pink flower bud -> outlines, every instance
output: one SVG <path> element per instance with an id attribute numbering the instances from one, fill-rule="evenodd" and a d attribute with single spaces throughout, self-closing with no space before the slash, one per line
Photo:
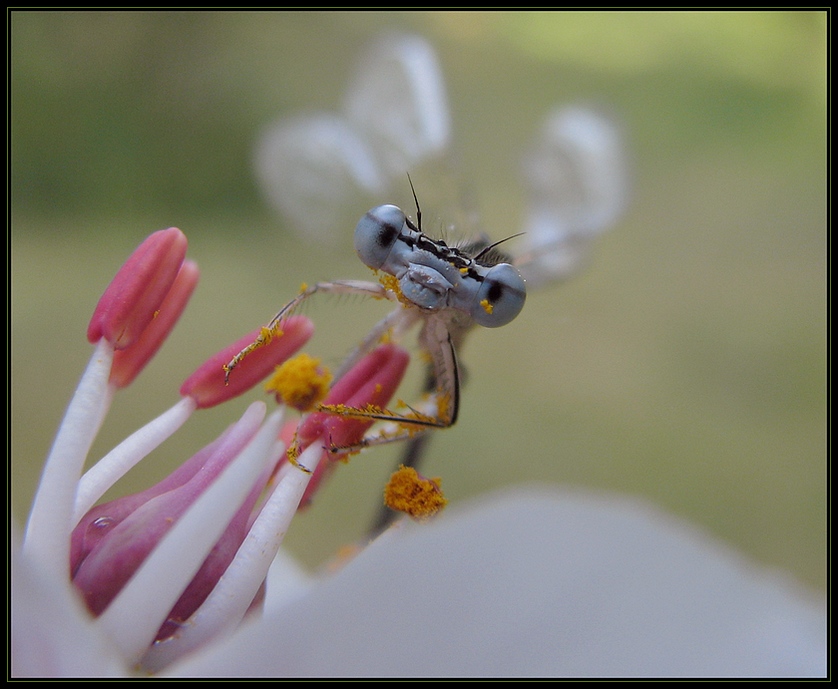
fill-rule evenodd
<path id="1" fill-rule="evenodd" d="M 260 335 L 260 331 L 255 331 L 222 350 L 208 360 L 191 375 L 182 385 L 180 391 L 181 395 L 193 397 L 199 408 L 208 408 L 242 394 L 263 380 L 273 372 L 275 366 L 291 356 L 309 340 L 315 328 L 308 318 L 301 316 L 293 316 L 282 322 L 282 334 L 275 334 L 270 342 L 253 350 L 235 370 L 235 374 L 230 376 L 229 381 L 225 380 L 225 364 Z"/>
<path id="2" fill-rule="evenodd" d="M 390 344 L 381 345 L 359 362 L 333 386 L 323 404 L 363 409 L 369 406 L 385 408 L 401 382 L 409 361 L 409 354 L 402 348 Z M 354 418 L 321 412 L 309 416 L 300 426 L 299 437 L 302 444 L 306 445 L 318 437 L 328 440 L 335 447 L 354 445 L 361 441 L 366 430 L 373 424 L 373 420 Z"/>
<path id="3" fill-rule="evenodd" d="M 183 262 L 174 282 L 151 322 L 136 341 L 127 348 L 118 350 L 115 353 L 109 382 L 118 388 L 127 387 L 136 377 L 156 353 L 171 331 L 185 308 L 198 282 L 199 274 L 197 264 L 188 260 Z"/>
<path id="4" fill-rule="evenodd" d="M 73 582 L 81 593 L 90 611 L 96 616 L 102 612 L 178 519 L 241 451 L 259 428 L 260 416 L 246 415 L 214 442 L 199 452 L 163 481 L 143 492 L 94 507 L 82 519 L 73 531 L 71 539 L 71 569 Z M 239 509 L 222 537 L 209 554 L 195 577 L 169 615 L 170 620 L 186 620 L 202 602 L 228 566 L 247 531 L 252 508 L 263 487 L 260 481 Z M 165 623 L 160 633 L 164 635 L 171 631 Z"/>
<path id="5" fill-rule="evenodd" d="M 135 250 L 118 272 L 101 297 L 89 324 L 87 335 L 89 341 L 94 344 L 104 337 L 116 349 L 124 349 L 136 341 L 152 320 L 175 280 L 186 253 L 187 239 L 177 227 L 153 233 Z"/>
<path id="6" fill-rule="evenodd" d="M 398 389 L 409 362 L 409 354 L 402 348 L 389 344 L 381 345 L 359 362 L 334 385 L 324 403 L 330 405 L 341 405 L 358 409 L 373 407 L 384 408 Z M 320 461 L 302 499 L 301 505 L 305 506 L 324 479 L 330 474 L 335 465 L 335 461 L 346 455 L 332 453 L 331 448 L 349 447 L 361 442 L 366 431 L 376 420 L 355 418 L 317 411 L 304 419 L 297 429 L 297 441 L 302 449 L 317 441 L 324 443 L 324 452 L 331 461 Z"/>

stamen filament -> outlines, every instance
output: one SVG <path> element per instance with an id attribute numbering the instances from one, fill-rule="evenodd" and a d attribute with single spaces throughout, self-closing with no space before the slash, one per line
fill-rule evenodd
<path id="1" fill-rule="evenodd" d="M 139 660 L 152 643 L 160 626 L 219 538 L 244 499 L 252 489 L 259 474 L 268 467 L 269 452 L 281 427 L 281 413 L 272 415 L 241 453 L 181 516 L 97 620 L 104 633 L 116 641 L 123 656 L 133 661 Z"/>
<path id="2" fill-rule="evenodd" d="M 197 407 L 195 400 L 190 397 L 184 397 L 175 405 L 145 426 L 136 431 L 101 459 L 81 477 L 77 490 L 72 524 L 73 528 L 89 509 L 127 472 L 179 429 Z"/>
<path id="3" fill-rule="evenodd" d="M 323 455 L 322 448 L 314 444 L 304 451 L 298 459 L 309 471 L 298 469 L 288 462 L 283 466 L 276 488 L 266 501 L 230 565 L 212 592 L 176 636 L 153 645 L 141 662 L 144 667 L 152 671 L 166 665 L 227 630 L 234 628 L 240 623 L 265 579 L 311 479 L 312 473 Z"/>
<path id="4" fill-rule="evenodd" d="M 76 487 L 89 451 L 111 398 L 111 391 L 108 384 L 114 349 L 103 337 L 99 342 L 68 407 L 46 462 L 30 515 L 23 546 L 24 553 L 40 565 L 57 572 L 66 571 L 69 578 L 70 518 L 73 513 Z"/>

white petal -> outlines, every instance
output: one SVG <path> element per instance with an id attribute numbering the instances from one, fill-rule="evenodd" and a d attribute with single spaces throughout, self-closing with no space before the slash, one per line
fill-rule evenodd
<path id="1" fill-rule="evenodd" d="M 262 621 L 245 627 L 228 641 L 174 670 L 186 676 L 824 676 L 826 655 L 825 608 L 781 576 L 754 565 L 695 529 L 633 500 L 613 496 L 529 491 L 486 498 L 473 508 L 449 513 L 431 524 L 387 533 L 335 576 Z"/>
<path id="2" fill-rule="evenodd" d="M 12 678 L 35 677 L 102 677 L 126 675 L 128 670 L 122 663 L 116 651 L 98 631 L 65 577 L 60 578 L 36 567 L 21 554 L 17 536 L 12 533 L 11 600 L 11 674 Z"/>

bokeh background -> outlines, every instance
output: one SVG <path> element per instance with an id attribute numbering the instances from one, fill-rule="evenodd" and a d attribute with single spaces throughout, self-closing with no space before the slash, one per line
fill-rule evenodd
<path id="1" fill-rule="evenodd" d="M 712 533 L 759 562 L 790 572 L 816 591 L 826 588 L 826 15 L 822 13 L 641 13 L 11 12 L 11 493 L 13 516 L 23 522 L 59 419 L 91 351 L 83 333 L 99 294 L 126 256 L 150 231 L 174 225 L 186 231 L 203 279 L 175 334 L 137 383 L 119 396 L 92 453 L 97 456 L 175 401 L 181 380 L 214 351 L 267 319 L 307 280 L 368 277 L 354 256 L 324 249 L 295 235 L 268 207 L 256 188 L 251 166 L 254 144 L 265 125 L 282 116 L 338 106 L 353 63 L 373 38 L 386 28 L 417 32 L 435 44 L 445 73 L 462 173 L 492 237 L 514 233 L 520 217 L 519 157 L 550 107 L 578 101 L 602 105 L 620 121 L 630 150 L 632 202 L 621 222 L 598 242 L 590 267 L 573 282 L 531 295 L 522 316 L 504 329 L 475 333 L 461 354 L 470 374 L 458 425 L 434 438 L 426 466 L 455 504 L 504 485 L 537 482 L 636 495 Z M 312 507 L 295 523 L 287 541 L 293 553 L 313 568 L 366 530 L 396 454 L 384 447 L 343 465 Z M 160 478 L 242 412 L 251 396 L 201 413 L 118 487 L 128 493 Z M 310 308 L 322 345 L 348 350 L 369 305 L 326 298 Z"/>

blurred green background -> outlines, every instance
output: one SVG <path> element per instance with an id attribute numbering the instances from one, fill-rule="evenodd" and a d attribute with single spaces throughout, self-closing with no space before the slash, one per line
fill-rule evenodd
<path id="1" fill-rule="evenodd" d="M 426 466 L 454 504 L 503 485 L 537 482 L 637 495 L 706 529 L 760 562 L 789 571 L 818 591 L 826 587 L 826 17 L 824 13 L 339 13 L 11 12 L 11 347 L 12 514 L 23 522 L 57 424 L 91 350 L 83 334 L 100 292 L 129 252 L 152 230 L 175 225 L 186 231 L 202 281 L 176 333 L 134 386 L 118 396 L 93 451 L 96 457 L 175 401 L 181 380 L 216 349 L 268 319 L 307 280 L 368 277 L 355 257 L 323 250 L 296 237 L 267 207 L 255 187 L 250 161 L 256 136 L 271 120 L 308 109 L 338 107 L 353 62 L 381 29 L 417 31 L 435 44 L 445 73 L 462 170 L 492 237 L 516 232 L 522 202 L 517 175 L 518 159 L 551 106 L 578 101 L 600 103 L 621 120 L 631 153 L 633 202 L 622 222 L 598 242 L 590 268 L 572 283 L 531 295 L 522 316 L 504 329 L 475 333 L 462 353 L 470 374 L 457 427 L 435 436 Z M 395 456 L 389 447 L 355 459 L 338 473 L 289 534 L 290 547 L 305 563 L 315 566 L 366 529 Z M 188 426 L 120 484 L 122 493 L 160 478 L 245 409 L 245 399 L 194 416 Z M 356 318 L 367 306 L 325 298 L 309 309 L 323 340 L 351 347 Z"/>

